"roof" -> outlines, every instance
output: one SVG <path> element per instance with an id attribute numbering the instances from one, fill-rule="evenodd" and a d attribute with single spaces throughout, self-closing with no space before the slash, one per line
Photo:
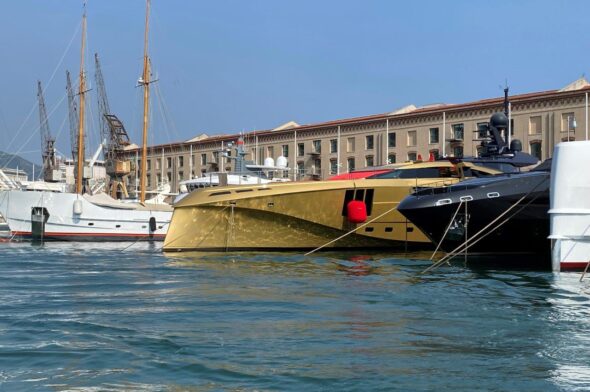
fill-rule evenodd
<path id="1" fill-rule="evenodd" d="M 301 125 L 293 121 L 288 122 L 270 130 L 259 130 L 255 131 L 256 135 L 261 136 L 269 135 L 273 133 L 294 129 L 297 131 L 302 131 L 314 129 L 340 126 L 358 123 L 377 121 L 382 121 L 388 119 L 401 119 L 419 115 L 435 114 L 445 112 L 456 112 L 485 107 L 494 107 L 502 105 L 504 101 L 504 97 L 496 97 L 458 104 L 430 104 L 419 107 L 412 105 L 408 105 L 391 112 L 334 120 L 323 122 Z M 590 92 L 590 84 L 583 76 L 559 90 L 551 90 L 513 95 L 509 97 L 511 103 L 516 104 L 546 98 L 577 95 L 581 92 Z M 207 137 L 203 134 L 185 142 L 173 142 L 150 146 L 149 145 L 148 149 L 178 146 L 185 143 L 198 142 L 204 140 L 208 142 L 234 140 L 238 138 L 241 134 L 225 134 Z M 125 150 L 135 150 L 129 147 Z"/>

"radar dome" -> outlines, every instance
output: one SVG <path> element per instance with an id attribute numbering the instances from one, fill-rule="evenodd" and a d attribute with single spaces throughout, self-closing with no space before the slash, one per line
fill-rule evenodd
<path id="1" fill-rule="evenodd" d="M 499 113 L 495 113 L 491 116 L 490 123 L 492 126 L 498 129 L 503 129 L 508 127 L 508 119 L 507 117 L 504 113 L 500 112 Z"/>
<path id="2" fill-rule="evenodd" d="M 264 162 L 264 166 L 273 166 L 275 165 L 274 160 L 272 157 L 269 157 L 265 158 Z"/>
<path id="3" fill-rule="evenodd" d="M 510 144 L 510 150 L 515 151 L 522 151 L 522 143 L 521 141 L 517 139 L 513 139 Z"/>
<path id="4" fill-rule="evenodd" d="M 287 158 L 281 155 L 281 156 L 278 157 L 276 163 L 277 166 L 282 168 L 286 168 L 288 163 Z"/>

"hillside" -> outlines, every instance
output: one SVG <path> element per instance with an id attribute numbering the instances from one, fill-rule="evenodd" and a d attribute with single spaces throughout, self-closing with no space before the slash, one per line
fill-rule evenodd
<path id="1" fill-rule="evenodd" d="M 8 167 L 7 168 L 23 170 L 27 173 L 29 180 L 32 180 L 33 170 L 33 166 L 35 167 L 34 172 L 37 177 L 41 170 L 41 166 L 33 163 L 23 158 L 16 155 L 7 153 L 0 151 L 0 168 Z"/>

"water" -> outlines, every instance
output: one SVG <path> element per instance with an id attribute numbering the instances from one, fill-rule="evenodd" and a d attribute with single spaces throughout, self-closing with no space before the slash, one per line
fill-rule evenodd
<path id="1" fill-rule="evenodd" d="M 310 257 L 294 254 L 256 254 L 164 256 L 155 247 L 137 244 L 123 252 L 124 244 L 52 244 L 40 247 L 27 244 L 0 244 L 0 390 L 201 391 L 305 390 L 460 391 L 575 391 L 590 390 L 590 280 L 578 282 L 579 274 L 553 276 L 550 272 L 477 269 L 462 266 L 444 267 L 429 276 L 418 275 L 429 263 L 389 254 L 359 257 L 343 254 L 322 254 Z"/>

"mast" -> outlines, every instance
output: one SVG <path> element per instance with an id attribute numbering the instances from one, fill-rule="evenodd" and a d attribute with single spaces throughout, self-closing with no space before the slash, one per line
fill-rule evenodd
<path id="1" fill-rule="evenodd" d="M 143 74 L 141 83 L 144 88 L 144 100 L 143 123 L 142 145 L 140 183 L 140 203 L 144 203 L 145 201 L 147 169 L 147 138 L 149 109 L 149 99 L 150 67 L 148 53 L 148 38 L 149 24 L 150 0 L 146 0 L 146 13 L 145 22 L 144 45 L 144 55 Z"/>
<path id="2" fill-rule="evenodd" d="M 83 190 L 83 174 L 85 150 L 84 141 L 85 103 L 85 90 L 84 59 L 86 28 L 86 6 L 84 3 L 84 8 L 82 26 L 82 36 L 79 84 L 79 109 L 78 146 L 78 153 L 76 185 L 76 193 L 82 194 Z"/>

